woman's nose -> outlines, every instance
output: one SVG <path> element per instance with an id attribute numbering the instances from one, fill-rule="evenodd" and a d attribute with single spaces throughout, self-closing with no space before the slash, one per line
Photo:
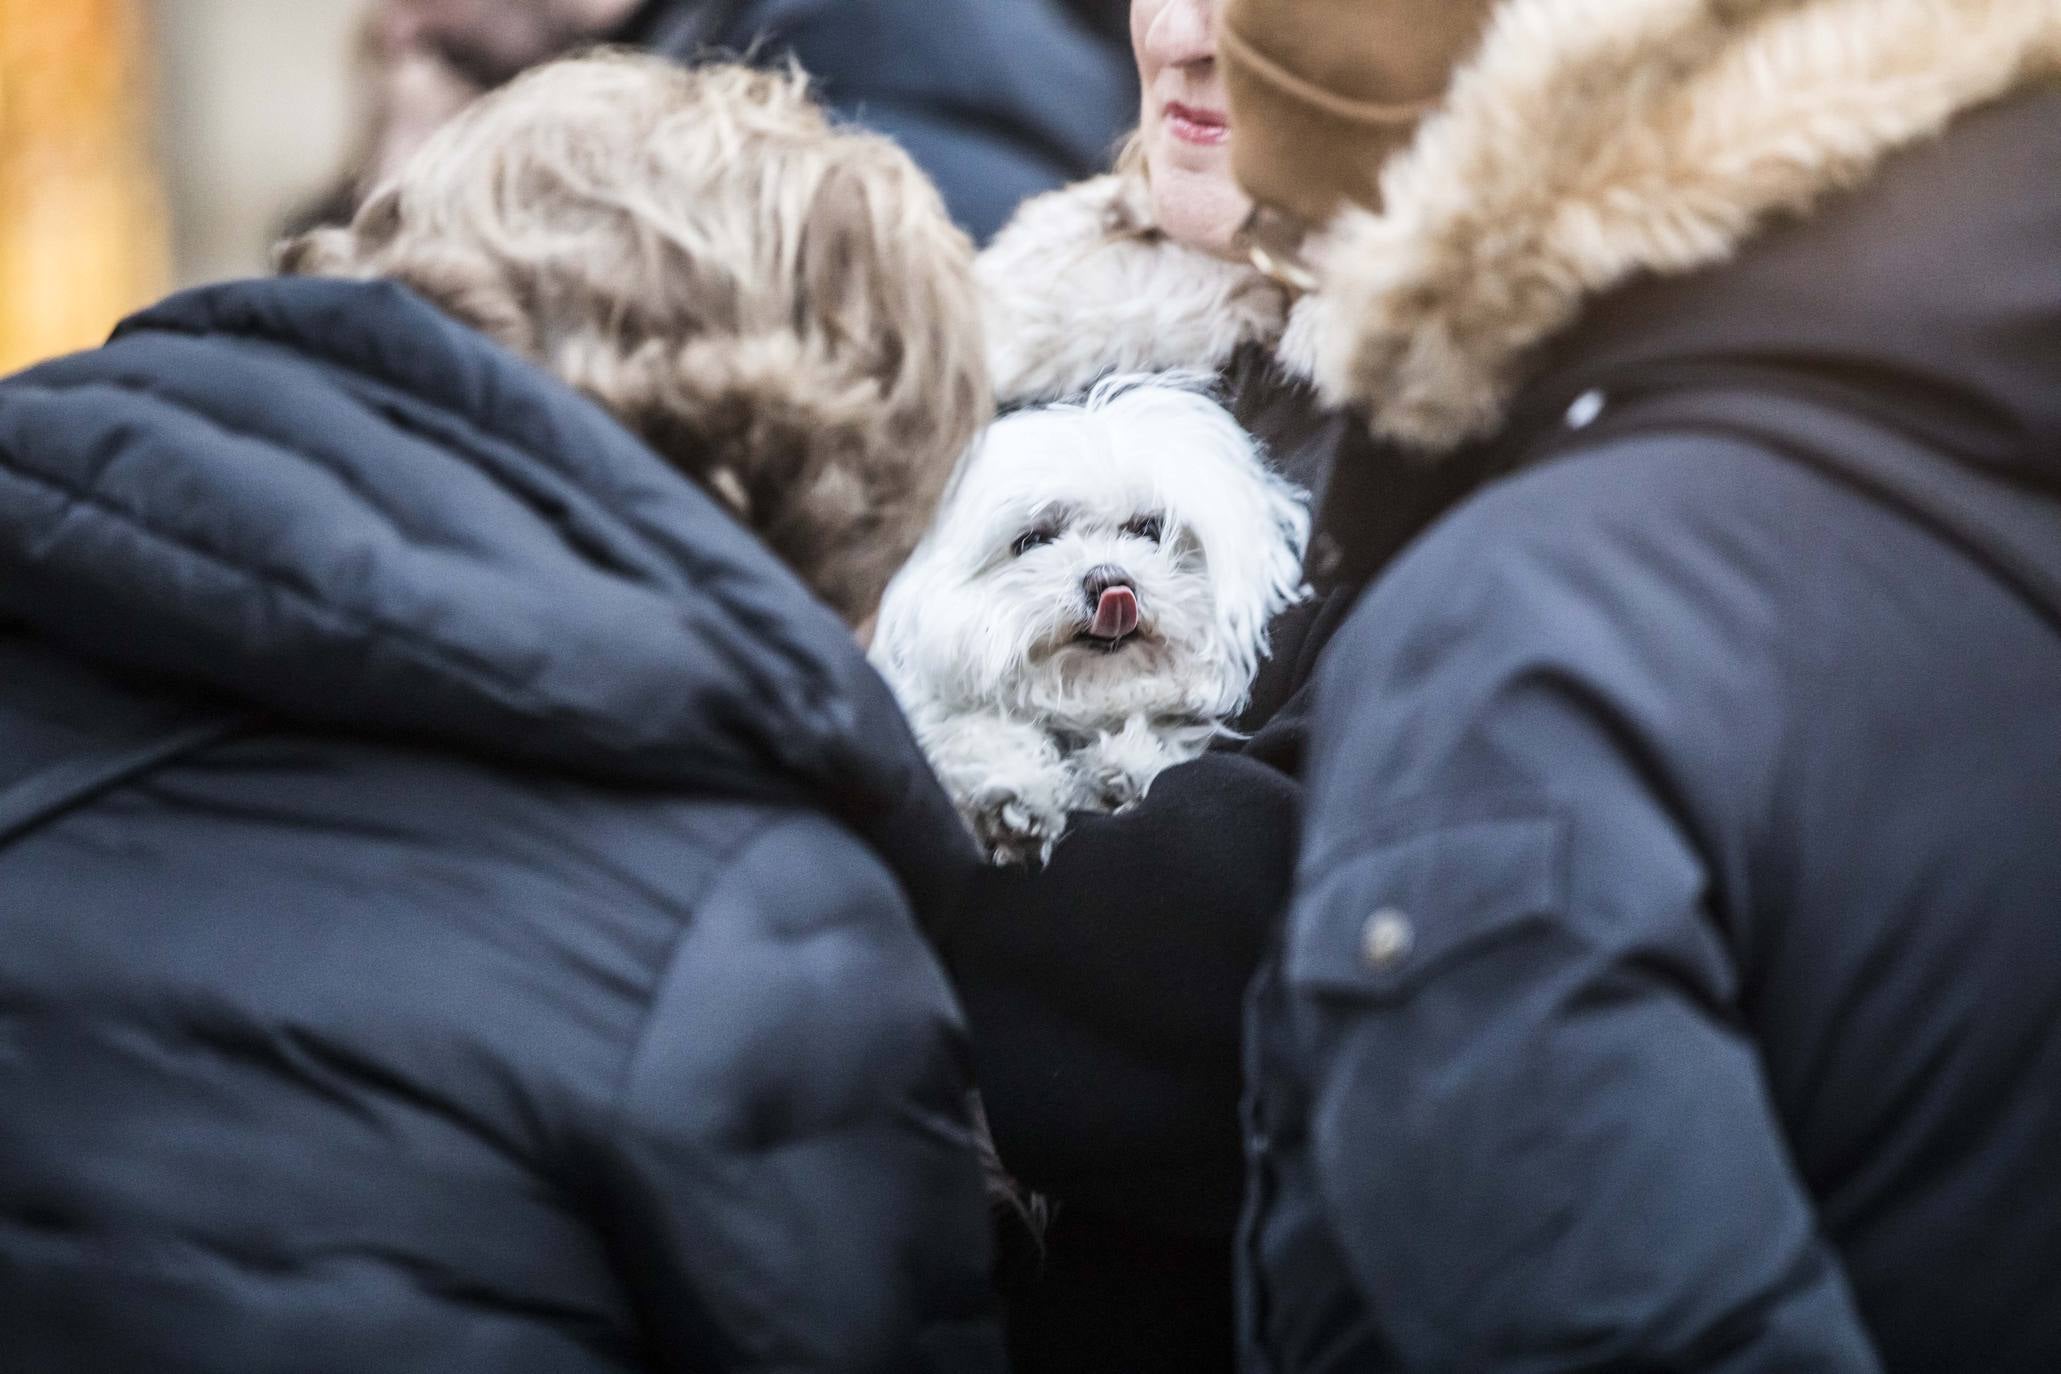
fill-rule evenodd
<path id="1" fill-rule="evenodd" d="M 1148 56 L 1155 66 L 1184 66 L 1212 60 L 1216 57 L 1215 16 L 1216 0 L 1166 0 L 1145 34 L 1144 43 Z"/>

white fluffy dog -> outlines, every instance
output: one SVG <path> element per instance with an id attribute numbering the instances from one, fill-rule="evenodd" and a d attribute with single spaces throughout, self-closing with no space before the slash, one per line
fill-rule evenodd
<path id="1" fill-rule="evenodd" d="M 872 656 L 902 701 L 921 743 L 980 843 L 996 863 L 1048 858 L 1073 811 L 1115 811 L 1138 800 L 1161 769 L 1200 754 L 1246 702 L 1272 617 L 1301 595 L 1300 567 L 1310 521 L 1300 492 L 1265 469 L 1252 439 L 1202 389 L 1208 379 L 1179 375 L 1106 380 L 1080 402 L 1020 411 L 997 421 L 964 462 L 929 534 L 885 593 Z"/>

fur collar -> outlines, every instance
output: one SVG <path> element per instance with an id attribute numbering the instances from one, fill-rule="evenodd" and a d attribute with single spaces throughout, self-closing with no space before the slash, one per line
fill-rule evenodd
<path id="1" fill-rule="evenodd" d="M 2061 71 L 2061 0 L 1505 0 L 1476 58 L 1460 73 L 1444 108 L 1382 175 L 1383 211 L 1343 214 L 1315 250 L 1324 285 L 1303 322 L 1314 337 L 1315 375 L 1330 399 L 1366 406 L 1377 434 L 1429 453 L 1443 453 L 1497 428 L 1541 344 L 1574 324 L 1589 300 L 1642 274 L 1686 274 L 1724 261 L 1772 218 L 1807 211 L 1820 197 L 1864 183 L 1887 155 L 1940 134 L 1958 114 Z"/>
<path id="2" fill-rule="evenodd" d="M 1152 227 L 1145 190 L 1136 172 L 1117 172 L 1031 199 L 980 256 L 976 268 L 985 307 L 990 365 L 999 399 L 1005 404 L 1045 400 L 1081 392 L 1109 373 L 1182 369 L 1220 372 L 1240 347 L 1254 342 L 1272 347 L 1289 375 L 1309 376 L 1309 351 L 1282 340 L 1304 340 L 1303 307 L 1291 311 L 1287 293 L 1246 264 L 1219 259 L 1174 243 Z"/>

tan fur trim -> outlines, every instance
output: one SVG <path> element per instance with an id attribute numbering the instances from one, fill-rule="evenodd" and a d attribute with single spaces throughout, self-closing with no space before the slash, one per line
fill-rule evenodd
<path id="1" fill-rule="evenodd" d="M 1289 304 L 1282 290 L 1248 265 L 1220 259 L 1176 244 L 1151 227 L 1144 189 L 1134 174 L 1101 176 L 1030 200 L 978 259 L 976 269 L 985 313 L 990 369 L 999 397 L 1004 403 L 1051 399 L 1079 392 L 1110 373 L 1178 369 L 1219 370 L 1247 342 L 1273 344 L 1281 338 Z"/>
<path id="2" fill-rule="evenodd" d="M 1684 274 L 1724 261 L 1774 216 L 1806 211 L 1822 196 L 1863 183 L 1890 153 L 1940 134 L 1956 115 L 2061 71 L 2061 0 L 1506 0 L 1479 54 L 1458 76 L 1446 106 L 1384 172 L 1382 213 L 1347 212 L 1315 251 L 1325 283 L 1314 318 L 1318 381 L 1333 400 L 1367 405 L 1377 433 L 1424 451 L 1444 452 L 1497 427 L 1539 344 L 1572 325 L 1590 298 L 1641 274 Z"/>

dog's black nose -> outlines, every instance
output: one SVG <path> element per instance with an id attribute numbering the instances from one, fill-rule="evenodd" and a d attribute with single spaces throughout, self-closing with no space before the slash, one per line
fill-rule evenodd
<path id="1" fill-rule="evenodd" d="M 1103 564 L 1090 569 L 1082 580 L 1087 603 L 1091 609 L 1097 606 L 1106 591 L 1119 588 L 1135 592 L 1136 586 L 1130 575 L 1121 567 L 1111 564 Z"/>

